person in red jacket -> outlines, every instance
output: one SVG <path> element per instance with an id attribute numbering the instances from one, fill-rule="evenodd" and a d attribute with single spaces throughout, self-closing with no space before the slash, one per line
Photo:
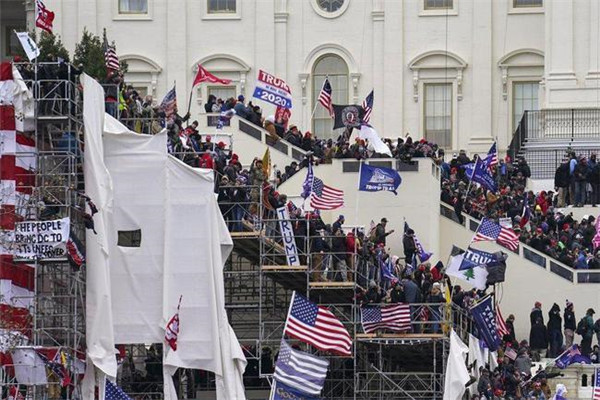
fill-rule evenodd
<path id="1" fill-rule="evenodd" d="M 201 168 L 214 169 L 214 163 L 212 158 L 209 152 L 204 152 L 201 157 L 199 163 L 199 167 Z"/>

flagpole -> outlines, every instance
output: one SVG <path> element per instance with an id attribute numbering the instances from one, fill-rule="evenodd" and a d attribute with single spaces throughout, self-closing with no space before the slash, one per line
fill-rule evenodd
<path id="1" fill-rule="evenodd" d="M 192 99 L 194 88 L 194 86 L 191 87 L 188 103 L 188 107 L 186 115 L 190 113 L 191 107 Z M 189 126 L 189 118 L 186 122 L 186 126 Z"/>

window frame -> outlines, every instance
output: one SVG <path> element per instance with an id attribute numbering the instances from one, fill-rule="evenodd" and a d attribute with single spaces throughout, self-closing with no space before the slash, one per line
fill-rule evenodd
<path id="1" fill-rule="evenodd" d="M 314 110 L 316 107 L 320 107 L 324 110 L 323 106 L 319 106 L 318 95 L 322 87 L 322 83 L 317 87 L 315 83 L 316 78 L 324 76 L 333 77 L 331 76 L 341 77 L 345 74 L 327 74 L 315 73 L 316 68 L 322 60 L 328 57 L 336 57 L 346 65 L 346 72 L 347 84 L 346 88 L 347 94 L 347 98 L 342 100 L 347 104 L 351 104 L 350 68 L 343 57 L 335 53 L 326 53 L 319 57 L 313 64 L 310 76 L 312 92 L 311 91 L 312 106 Z M 325 137 L 329 133 L 316 132 L 315 123 L 318 120 L 326 120 L 326 117 L 318 117 L 315 110 L 315 115 L 311 120 L 311 133 L 312 133 L 322 139 L 329 139 L 329 136 Z M 336 134 L 330 136 L 335 140 Z M 335 92 L 334 85 L 332 82 L 332 88 Z M 333 92 L 332 95 L 332 103 L 336 101 L 333 100 Z M 331 133 L 336 131 L 332 129 Z M 339 131 L 342 128 L 338 128 Z"/>
<path id="2" fill-rule="evenodd" d="M 237 20 L 241 19 L 241 10 L 243 2 L 239 0 L 235 0 L 236 10 L 235 12 L 210 12 L 209 7 L 209 0 L 202 0 L 204 3 L 203 10 L 204 14 L 202 18 L 204 20 Z"/>
<path id="3" fill-rule="evenodd" d="M 452 0 L 452 7 L 446 8 L 438 8 L 440 7 L 432 8 L 427 8 L 426 5 L 427 0 L 421 0 L 419 3 L 419 16 L 458 16 L 458 4 L 459 0 Z"/>
<path id="4" fill-rule="evenodd" d="M 135 230 L 127 230 L 129 231 L 119 230 L 117 232 L 117 246 L 125 248 L 140 248 L 142 244 L 142 233 L 140 228 Z"/>
<path id="5" fill-rule="evenodd" d="M 511 14 L 540 14 L 545 12 L 545 4 L 543 0 L 542 1 L 541 5 L 537 6 L 516 6 L 516 0 L 509 0 L 508 3 L 509 8 L 508 13 Z"/>
<path id="6" fill-rule="evenodd" d="M 511 79 L 510 92 L 510 124 L 511 132 L 514 134 L 518 125 L 518 121 L 515 125 L 515 86 L 518 84 L 538 84 L 538 106 L 537 110 L 541 109 L 540 108 L 540 103 L 539 90 L 540 80 L 536 80 L 531 78 L 523 77 Z"/>
<path id="7" fill-rule="evenodd" d="M 154 0 L 147 0 L 147 13 L 120 13 L 120 0 L 113 0 L 113 20 L 153 20 L 153 10 Z"/>
<path id="8" fill-rule="evenodd" d="M 449 115 L 450 119 L 449 134 L 449 146 L 444 146 L 434 141 L 441 148 L 448 150 L 453 149 L 455 141 L 455 129 L 454 125 L 455 119 L 454 113 L 455 107 L 454 101 L 455 97 L 454 93 L 456 89 L 454 83 L 450 81 L 449 82 L 436 80 L 424 80 L 421 82 L 422 86 L 422 102 L 421 106 L 422 114 L 421 120 L 423 137 L 428 140 L 432 139 L 427 137 L 427 88 L 433 86 L 444 86 L 449 87 L 450 95 L 448 100 L 450 105 L 450 111 Z"/>
<path id="9" fill-rule="evenodd" d="M 316 13 L 320 16 L 324 18 L 331 19 L 336 18 L 342 15 L 347 9 L 351 0 L 344 0 L 344 2 L 339 9 L 333 12 L 329 12 L 322 9 L 318 3 L 318 0 L 311 0 L 310 3 Z"/>

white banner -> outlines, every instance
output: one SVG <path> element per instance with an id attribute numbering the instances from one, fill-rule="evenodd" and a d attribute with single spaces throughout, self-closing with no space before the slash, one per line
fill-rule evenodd
<path id="1" fill-rule="evenodd" d="M 296 244 L 293 230 L 288 211 L 286 205 L 277 209 L 277 213 L 281 232 L 284 244 L 286 254 L 287 258 L 287 266 L 298 266 L 300 265 L 297 248 Z"/>
<path id="2" fill-rule="evenodd" d="M 32 61 L 40 55 L 40 51 L 38 47 L 34 41 L 29 36 L 28 32 L 15 32 L 26 54 L 30 61 Z"/>
<path id="3" fill-rule="evenodd" d="M 503 227 L 512 229 L 513 228 L 512 219 L 509 217 L 501 217 L 503 218 L 499 218 L 499 225 Z"/>
<path id="4" fill-rule="evenodd" d="M 69 238 L 70 228 L 70 221 L 68 217 L 63 219 L 43 221 L 28 221 L 15 224 L 15 236 L 14 257 L 20 259 L 53 259 L 66 257 L 67 253 L 66 248 L 66 244 Z"/>

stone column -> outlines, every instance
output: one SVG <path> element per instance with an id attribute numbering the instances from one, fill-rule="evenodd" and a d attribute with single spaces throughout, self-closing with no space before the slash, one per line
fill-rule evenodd
<path id="1" fill-rule="evenodd" d="M 275 47 L 274 51 L 275 57 L 275 75 L 287 81 L 287 49 L 288 45 L 287 40 L 287 23 L 289 14 L 287 10 L 287 0 L 276 0 L 274 16 L 275 34 Z"/>
<path id="2" fill-rule="evenodd" d="M 164 70 L 166 76 L 165 89 L 165 94 L 173 87 L 173 83 L 176 82 L 178 113 L 182 116 L 186 113 L 190 94 L 191 80 L 191 66 L 188 62 L 187 31 L 188 2 L 185 0 L 169 0 L 166 4 L 166 33 L 167 37 L 166 56 L 166 66 Z"/>
<path id="3" fill-rule="evenodd" d="M 374 99 L 374 105 L 371 117 L 371 123 L 382 135 L 384 131 L 384 120 L 383 116 L 384 112 L 384 37 L 384 25 L 385 17 L 384 4 L 383 0 L 373 0 L 373 7 L 371 15 L 373 23 L 373 53 L 372 64 Z M 370 91 L 368 87 L 365 93 L 366 97 Z"/>

